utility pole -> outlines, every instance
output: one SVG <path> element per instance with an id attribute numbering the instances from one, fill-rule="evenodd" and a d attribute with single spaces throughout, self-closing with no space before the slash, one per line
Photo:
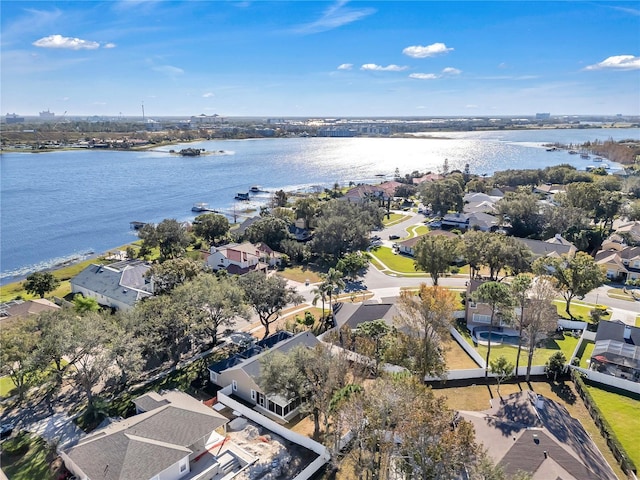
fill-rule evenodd
<path id="1" fill-rule="evenodd" d="M 145 121 L 145 116 L 144 107 L 144 103 L 142 100 L 142 120 L 144 124 Z"/>

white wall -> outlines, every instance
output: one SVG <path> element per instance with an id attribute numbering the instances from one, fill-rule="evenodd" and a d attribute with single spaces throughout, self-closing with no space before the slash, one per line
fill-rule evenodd
<path id="1" fill-rule="evenodd" d="M 484 359 L 481 356 L 462 336 L 453 326 L 450 329 L 451 334 L 454 338 L 460 345 L 471 357 L 480 367 L 484 368 L 486 364 Z"/>
<path id="2" fill-rule="evenodd" d="M 640 394 L 640 383 L 622 379 L 617 377 L 592 370 L 588 370 L 580 367 L 571 366 L 569 367 L 584 374 L 589 380 L 600 383 L 634 393 Z"/>
<path id="3" fill-rule="evenodd" d="M 307 480 L 331 458 L 329 451 L 326 447 L 310 438 L 296 433 L 262 415 L 256 411 L 230 398 L 232 391 L 231 386 L 227 386 L 218 392 L 217 397 L 219 402 L 240 413 L 252 421 L 292 442 L 302 446 L 318 454 L 318 458 L 308 466 L 292 480 Z"/>

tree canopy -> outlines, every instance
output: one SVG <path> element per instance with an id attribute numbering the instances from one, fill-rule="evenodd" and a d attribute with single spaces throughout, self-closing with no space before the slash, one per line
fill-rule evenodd
<path id="1" fill-rule="evenodd" d="M 290 304 L 298 304 L 302 302 L 303 298 L 299 295 L 294 287 L 289 287 L 285 279 L 277 275 L 268 276 L 262 272 L 254 271 L 240 277 L 240 285 L 244 291 L 246 302 L 253 308 L 265 330 L 264 337 L 266 338 L 270 332 L 270 325 L 277 320 L 279 314 L 283 308 Z"/>
<path id="2" fill-rule="evenodd" d="M 415 247 L 415 251 L 414 262 L 416 270 L 422 270 L 429 273 L 433 281 L 433 285 L 438 285 L 438 280 L 449 268 L 458 256 L 460 241 L 457 237 L 454 238 L 443 235 L 424 235 L 418 242 Z"/>
<path id="3" fill-rule="evenodd" d="M 206 240 L 210 244 L 216 244 L 216 240 L 223 238 L 228 234 L 230 226 L 228 219 L 223 215 L 212 213 L 206 213 L 196 217 L 193 222 L 193 228 L 195 233 Z"/>
<path id="4" fill-rule="evenodd" d="M 542 257 L 535 261 L 533 267 L 536 273 L 540 275 L 549 275 L 554 281 L 555 286 L 566 301 L 565 312 L 572 318 L 574 318 L 570 310 L 570 303 L 573 298 L 584 296 L 592 290 L 602 285 L 605 280 L 605 275 L 600 265 L 596 264 L 593 258 L 589 255 L 583 252 L 577 252 L 574 256 L 552 257 Z"/>
<path id="5" fill-rule="evenodd" d="M 48 293 L 56 289 L 60 283 L 58 279 L 50 272 L 34 272 L 26 277 L 24 284 L 24 287 L 27 292 L 37 295 L 42 299 Z"/>

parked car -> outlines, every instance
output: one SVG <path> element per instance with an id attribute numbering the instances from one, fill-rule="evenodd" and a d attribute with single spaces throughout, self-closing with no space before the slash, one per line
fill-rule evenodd
<path id="1" fill-rule="evenodd" d="M 396 240 L 400 238 L 398 235 L 389 235 L 389 239 L 392 240 Z"/>
<path id="2" fill-rule="evenodd" d="M 4 439 L 10 437 L 13 432 L 14 428 L 14 424 L 12 422 L 8 422 L 2 421 L 2 423 L 0 427 L 0 439 Z"/>

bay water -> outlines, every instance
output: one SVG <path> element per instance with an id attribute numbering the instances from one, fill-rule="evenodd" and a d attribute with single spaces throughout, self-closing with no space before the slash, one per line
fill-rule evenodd
<path id="1" fill-rule="evenodd" d="M 396 167 L 403 175 L 416 170 L 438 172 L 446 158 L 450 169 L 462 169 L 468 163 L 472 173 L 489 175 L 498 170 L 513 168 L 542 168 L 567 162 L 582 170 L 593 162 L 563 151 L 547 152 L 543 145 L 549 143 L 577 144 L 596 140 L 640 138 L 640 129 L 559 129 L 547 130 L 430 133 L 407 138 L 287 138 L 207 141 L 165 146 L 149 151 L 76 150 L 41 153 L 1 153 L 0 161 L 0 284 L 8 283 L 33 272 L 102 252 L 136 240 L 136 232 L 129 227 L 131 221 L 158 222 L 168 217 L 190 222 L 197 214 L 190 210 L 194 203 L 203 202 L 239 221 L 258 211 L 259 205 L 267 202 L 275 190 L 309 191 L 352 183 L 375 183 L 392 178 Z M 168 152 L 186 147 L 203 148 L 207 154 L 196 157 L 182 157 Z M 253 195 L 250 203 L 234 201 L 235 194 L 248 192 L 251 186 L 260 186 L 263 192 Z M 606 160 L 613 171 L 622 167 Z"/>

